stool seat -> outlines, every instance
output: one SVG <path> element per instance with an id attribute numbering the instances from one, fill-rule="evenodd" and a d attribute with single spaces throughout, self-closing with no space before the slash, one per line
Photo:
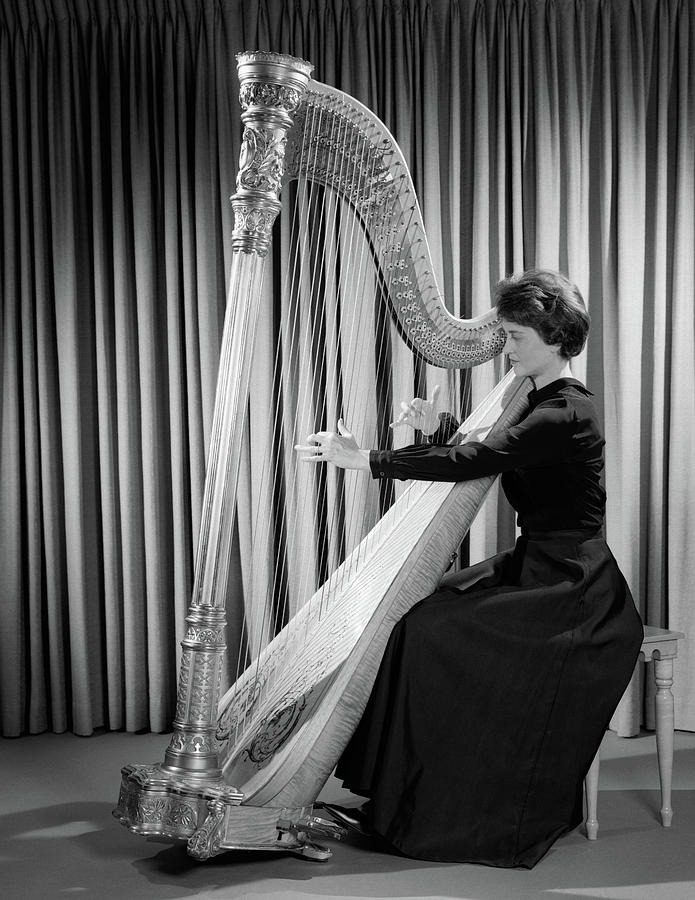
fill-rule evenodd
<path id="1" fill-rule="evenodd" d="M 672 691 L 673 679 L 673 660 L 678 656 L 678 642 L 686 636 L 681 632 L 649 626 L 645 626 L 639 659 L 646 662 L 654 660 L 654 674 L 657 690 L 655 696 L 655 724 L 657 755 L 661 790 L 661 819 L 663 827 L 669 827 L 672 821 L 671 792 L 673 757 L 674 719 L 674 704 Z M 596 840 L 598 834 L 597 803 L 600 756 L 600 749 L 594 759 L 585 780 L 585 789 L 587 809 L 586 833 L 588 840 Z"/>

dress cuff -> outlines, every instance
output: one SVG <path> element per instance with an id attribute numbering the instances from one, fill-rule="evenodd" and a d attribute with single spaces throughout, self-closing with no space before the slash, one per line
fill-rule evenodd
<path id="1" fill-rule="evenodd" d="M 369 454 L 369 462 L 371 473 L 373 478 L 377 478 L 392 477 L 392 465 L 391 461 L 392 451 L 384 450 L 371 450 Z"/>

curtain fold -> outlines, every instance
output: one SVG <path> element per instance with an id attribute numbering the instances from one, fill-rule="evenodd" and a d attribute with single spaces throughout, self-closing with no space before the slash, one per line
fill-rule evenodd
<path id="1" fill-rule="evenodd" d="M 564 269 L 586 295 L 592 317 L 591 342 L 574 369 L 593 391 L 604 416 L 607 441 L 608 538 L 647 622 L 695 634 L 688 592 L 695 570 L 688 544 L 695 506 L 688 451 L 695 443 L 695 321 L 695 13 L 686 0 L 130 0 L 0 0 L 0 570 L 0 713 L 3 735 L 66 729 L 87 735 L 97 728 L 167 730 L 173 714 L 178 656 L 191 589 L 231 252 L 231 205 L 241 137 L 235 54 L 244 49 L 276 50 L 311 60 L 317 78 L 351 93 L 383 119 L 405 152 L 420 196 L 432 255 L 451 311 L 467 318 L 489 308 L 491 286 L 503 275 L 534 265 Z M 514 540 L 513 522 L 505 502 L 493 495 L 470 536 L 471 559 L 482 558 Z M 676 671 L 676 727 L 695 730 L 695 654 L 689 641 L 682 648 Z M 402 395 L 439 383 L 451 404 L 461 401 L 463 379 L 395 360 Z M 634 685 L 613 722 L 621 734 L 638 729 L 643 696 Z M 231 568 L 232 588 L 243 584 L 248 522 L 240 520 Z M 500 363 L 473 372 L 473 395 L 480 400 L 500 374 Z M 238 644 L 243 608 L 229 608 L 229 644 Z M 274 353 L 272 316 L 259 334 L 259 353 Z M 244 495 L 254 497 L 251 461 L 243 469 Z"/>

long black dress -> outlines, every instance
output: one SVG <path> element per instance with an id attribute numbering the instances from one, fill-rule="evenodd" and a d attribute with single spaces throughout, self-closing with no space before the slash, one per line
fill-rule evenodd
<path id="1" fill-rule="evenodd" d="M 353 792 L 369 798 L 368 813 L 373 830 L 406 855 L 424 859 L 532 867 L 559 837 L 582 821 L 582 783 L 614 710 L 633 672 L 643 635 L 642 625 L 624 578 L 602 535 L 605 495 L 600 483 L 604 444 L 589 391 L 577 380 L 563 378 L 529 394 L 529 411 L 520 423 L 486 442 L 455 446 L 423 445 L 371 453 L 373 476 L 458 481 L 501 472 L 504 491 L 517 512 L 522 534 L 513 549 L 445 578 L 439 589 L 406 614 L 392 632 L 366 711 L 335 772 Z"/>

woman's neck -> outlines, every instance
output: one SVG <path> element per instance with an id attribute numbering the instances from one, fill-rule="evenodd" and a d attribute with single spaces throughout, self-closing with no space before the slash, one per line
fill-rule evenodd
<path id="1" fill-rule="evenodd" d="M 561 378 L 572 378 L 572 374 L 569 360 L 562 359 L 559 364 L 548 369 L 548 370 L 532 377 L 537 390 Z"/>

